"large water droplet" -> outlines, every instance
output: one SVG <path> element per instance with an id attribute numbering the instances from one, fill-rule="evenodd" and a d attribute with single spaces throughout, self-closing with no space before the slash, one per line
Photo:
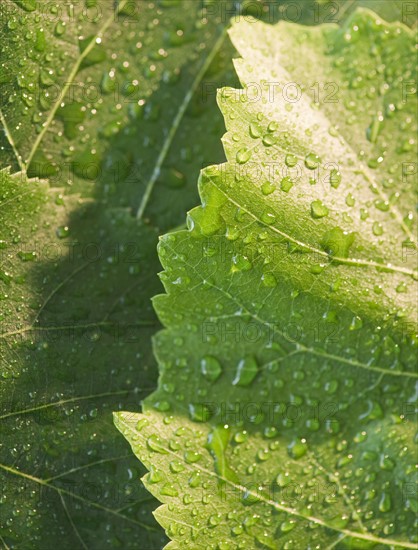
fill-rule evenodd
<path id="1" fill-rule="evenodd" d="M 236 483 L 238 482 L 238 478 L 236 474 L 229 466 L 227 462 L 226 451 L 230 437 L 230 429 L 226 426 L 215 426 L 208 436 L 207 443 L 207 447 L 214 459 L 216 472 L 222 477 Z"/>
<path id="2" fill-rule="evenodd" d="M 242 386 L 247 386 L 251 384 L 255 378 L 258 372 L 258 364 L 253 356 L 247 356 L 240 360 L 237 366 L 235 377 L 232 383 L 233 385 Z"/>
<path id="3" fill-rule="evenodd" d="M 309 153 L 305 158 L 305 165 L 308 169 L 313 170 L 317 168 L 320 162 L 320 158 L 315 154 L 313 153 Z"/>
<path id="4" fill-rule="evenodd" d="M 285 158 L 285 164 L 289 167 L 293 167 L 297 164 L 298 160 L 298 159 L 295 155 L 291 154 L 287 154 Z"/>
<path id="5" fill-rule="evenodd" d="M 392 506 L 391 498 L 389 494 L 385 492 L 384 491 L 379 502 L 379 508 L 380 512 L 385 513 L 390 511 Z"/>
<path id="6" fill-rule="evenodd" d="M 67 237 L 69 234 L 69 227 L 67 226 L 59 226 L 56 231 L 56 235 L 61 239 Z"/>
<path id="7" fill-rule="evenodd" d="M 17 5 L 23 9 L 28 12 L 32 12 L 36 10 L 37 4 L 37 0 L 14 0 L 14 1 Z"/>
<path id="8" fill-rule="evenodd" d="M 277 286 L 277 281 L 273 273 L 268 272 L 263 274 L 261 279 L 264 286 L 268 287 L 269 288 L 273 288 Z"/>
<path id="9" fill-rule="evenodd" d="M 323 204 L 321 200 L 316 200 L 311 203 L 311 216 L 316 219 L 323 218 L 321 217 L 326 217 L 329 213 L 329 209 Z"/>
<path id="10" fill-rule="evenodd" d="M 212 382 L 218 379 L 222 372 L 222 368 L 219 362 L 215 357 L 211 356 L 205 356 L 201 361 L 200 365 L 203 376 L 208 380 Z"/>
<path id="11" fill-rule="evenodd" d="M 249 130 L 251 137 L 256 138 L 257 138 L 261 137 L 262 133 L 262 129 L 260 125 L 256 122 L 252 122 L 250 125 Z"/>
<path id="12" fill-rule="evenodd" d="M 289 455 L 293 458 L 298 459 L 302 457 L 306 454 L 307 450 L 307 445 L 305 440 L 303 439 L 297 439 L 292 442 L 288 447 L 288 451 Z"/>
<path id="13" fill-rule="evenodd" d="M 322 238 L 320 243 L 325 252 L 327 252 L 330 256 L 334 256 L 340 258 L 348 258 L 349 254 L 349 250 L 353 243 L 355 239 L 355 234 L 343 231 L 341 228 L 337 227 L 326 232 Z"/>
<path id="14" fill-rule="evenodd" d="M 263 138 L 263 143 L 267 148 L 276 144 L 278 140 L 278 136 L 275 135 L 270 133 L 267 133 Z"/>
<path id="15" fill-rule="evenodd" d="M 280 185 L 281 190 L 287 193 L 293 186 L 293 182 L 290 178 L 289 176 L 284 176 L 286 177 L 282 178 Z"/>
<path id="16" fill-rule="evenodd" d="M 251 151 L 246 148 L 239 149 L 236 155 L 236 160 L 238 164 L 244 164 L 250 160 L 252 154 Z"/>
<path id="17" fill-rule="evenodd" d="M 245 256 L 241 254 L 237 254 L 233 256 L 232 261 L 231 273 L 233 273 L 243 271 L 248 271 L 252 269 L 252 264 L 250 260 Z"/>
<path id="18" fill-rule="evenodd" d="M 332 169 L 330 173 L 330 186 L 336 189 L 338 188 L 341 182 L 342 177 L 340 172 L 336 169 Z"/>
<path id="19" fill-rule="evenodd" d="M 276 190 L 276 187 L 274 183 L 272 182 L 267 181 L 263 183 L 261 189 L 263 194 L 267 196 L 268 195 L 272 193 Z"/>
<path id="20" fill-rule="evenodd" d="M 151 450 L 160 454 L 167 454 L 168 452 L 164 446 L 164 445 L 160 438 L 156 435 L 151 435 L 147 440 L 147 445 Z"/>

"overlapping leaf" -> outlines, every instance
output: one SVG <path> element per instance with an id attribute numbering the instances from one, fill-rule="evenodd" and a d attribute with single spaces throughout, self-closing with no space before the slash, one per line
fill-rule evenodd
<path id="1" fill-rule="evenodd" d="M 415 527 L 416 497 L 414 412 L 416 408 L 416 234 L 414 172 L 416 122 L 414 44 L 412 33 L 402 24 L 387 24 L 370 11 L 358 10 L 341 29 L 332 24 L 309 29 L 283 22 L 273 27 L 260 23 L 238 23 L 230 35 L 242 58 L 235 63 L 243 90 L 223 89 L 218 96 L 228 131 L 223 140 L 228 163 L 204 169 L 199 184 L 202 206 L 189 213 L 189 229 L 163 237 L 159 248 L 166 294 L 155 299 L 156 310 L 166 329 L 158 334 L 154 344 L 160 367 L 159 389 L 147 399 L 144 414 L 118 413 L 116 423 L 150 473 L 143 479 L 148 489 L 164 504 L 155 513 L 176 548 L 418 548 Z"/>

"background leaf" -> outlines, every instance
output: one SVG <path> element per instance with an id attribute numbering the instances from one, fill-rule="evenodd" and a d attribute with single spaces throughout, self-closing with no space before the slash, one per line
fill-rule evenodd
<path id="1" fill-rule="evenodd" d="M 128 456 L 128 448 L 112 426 L 110 410 L 138 406 L 142 397 L 155 386 L 156 371 L 150 349 L 150 337 L 158 325 L 150 305 L 150 297 L 160 290 L 156 244 L 160 225 L 165 230 L 180 222 L 190 197 L 190 188 L 207 154 L 220 156 L 219 133 L 224 125 L 209 97 L 203 97 L 199 84 L 208 70 L 214 82 L 227 77 L 230 66 L 225 62 L 219 37 L 227 21 L 217 12 L 205 22 L 199 4 L 185 2 L 149 4 L 133 1 L 121 3 L 116 13 L 111 2 L 81 2 L 67 13 L 68 6 L 7 2 L 1 4 L 2 65 L 1 94 L 3 165 L 27 168 L 28 175 L 47 178 L 51 190 L 22 174 L 1 173 L 1 341 L 3 430 L 1 463 L 5 497 L 1 535 L 5 547 L 53 547 L 58 540 L 64 548 L 115 547 L 160 547 L 166 539 L 148 511 L 155 506 L 139 484 L 135 489 L 128 482 L 142 473 L 138 464 Z M 206 129 L 207 138 L 199 144 L 190 142 L 190 127 Z M 144 206 L 141 220 L 135 217 L 140 204 Z M 125 87 L 138 79 L 135 90 Z M 186 5 L 190 17 L 182 17 Z M 120 86 L 113 91 L 111 79 Z M 153 191 L 143 200 L 145 189 Z"/>

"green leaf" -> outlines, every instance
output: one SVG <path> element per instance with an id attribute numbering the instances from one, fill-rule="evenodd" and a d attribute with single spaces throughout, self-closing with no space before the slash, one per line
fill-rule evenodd
<path id="1" fill-rule="evenodd" d="M 285 22 L 271 27 L 260 22 L 241 22 L 232 27 L 231 37 L 242 58 L 234 62 L 243 90 L 223 89 L 217 97 L 228 129 L 223 141 L 228 163 L 203 169 L 199 183 L 202 206 L 189 212 L 188 230 L 166 235 L 158 245 L 166 294 L 153 299 L 159 318 L 166 328 L 155 338 L 155 351 L 160 367 L 159 388 L 145 401 L 144 414 L 116 413 L 115 423 L 150 472 L 142 479 L 148 490 L 164 504 L 154 513 L 172 540 L 169 548 L 418 548 L 415 526 L 416 488 L 416 342 L 416 217 L 412 211 L 416 124 L 413 91 L 415 60 L 413 33 L 400 23 L 387 24 L 370 11 L 358 9 L 341 28 L 331 24 L 308 29 Z"/>
<path id="2" fill-rule="evenodd" d="M 196 2 L 186 19 L 182 14 L 182 3 L 147 3 L 139 0 L 95 1 L 72 6 L 50 3 L 43 7 L 38 2 L 36 11 L 25 11 L 10 1 L 2 3 L 0 37 L 2 42 L 1 103 L 3 165 L 28 169 L 29 177 L 46 177 L 56 186 L 71 187 L 71 191 L 88 196 L 97 191 L 115 205 L 127 206 L 143 217 L 153 216 L 155 226 L 163 220 L 165 229 L 178 222 L 179 215 L 184 215 L 184 196 L 181 191 L 189 190 L 190 202 L 186 206 L 193 206 L 195 184 L 189 177 L 206 159 L 207 152 L 212 151 L 221 159 L 219 143 L 212 137 L 222 129 L 222 120 L 213 107 L 213 91 L 220 79 L 228 78 L 231 47 L 220 53 L 225 40 L 227 19 L 222 10 L 205 10 Z M 195 131 L 206 128 L 207 138 L 191 145 L 190 136 L 192 125 Z M 166 196 L 168 202 L 148 200 L 155 187 Z M 184 176 L 176 179 L 177 172 Z"/>
<path id="3" fill-rule="evenodd" d="M 231 81 L 231 45 L 226 44 L 226 21 L 217 11 L 205 20 L 200 3 L 123 1 L 118 3 L 89 1 L 76 3 L 1 2 L 0 24 L 1 48 L 0 95 L 2 167 L 0 185 L 0 313 L 2 449 L 0 462 L 4 498 L 0 538 L 7 548 L 52 548 L 59 542 L 61 548 L 116 548 L 160 548 L 167 539 L 150 514 L 156 503 L 140 484 L 132 488 L 128 480 L 140 478 L 144 471 L 113 427 L 111 410 L 139 407 L 141 399 L 155 387 L 157 374 L 150 343 L 158 324 L 149 299 L 159 291 L 157 246 L 158 234 L 180 224 L 186 209 L 196 203 L 195 179 L 202 165 L 223 157 L 218 137 L 224 124 L 211 92 L 202 95 L 203 79 L 213 87 Z M 198 143 L 190 138 L 192 130 L 206 133 Z"/>

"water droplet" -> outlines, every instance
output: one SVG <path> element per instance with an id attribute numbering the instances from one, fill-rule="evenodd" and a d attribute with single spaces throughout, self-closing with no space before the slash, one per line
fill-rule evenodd
<path id="1" fill-rule="evenodd" d="M 374 222 L 372 228 L 373 234 L 376 236 L 381 236 L 383 233 L 383 227 L 381 223 L 379 222 Z"/>
<path id="2" fill-rule="evenodd" d="M 14 0 L 14 1 L 17 5 L 23 9 L 28 12 L 32 12 L 36 10 L 37 4 L 37 0 Z"/>
<path id="3" fill-rule="evenodd" d="M 243 271 L 248 271 L 252 269 L 252 264 L 249 259 L 245 256 L 241 254 L 238 254 L 233 256 L 232 261 L 233 264 L 231 268 L 231 273 L 233 273 Z"/>
<path id="4" fill-rule="evenodd" d="M 216 472 L 222 477 L 236 483 L 239 482 L 237 475 L 228 465 L 226 454 L 226 449 L 229 443 L 230 433 L 230 429 L 226 426 L 215 426 L 208 435 L 207 444 L 208 449 L 214 459 L 215 467 Z"/>
<path id="5" fill-rule="evenodd" d="M 237 525 L 231 528 L 231 530 L 232 534 L 236 536 L 237 536 L 243 533 L 244 528 L 240 525 Z"/>
<path id="6" fill-rule="evenodd" d="M 287 154 L 285 158 L 285 164 L 289 167 L 293 167 L 298 163 L 298 159 L 295 155 L 291 154 Z"/>
<path id="7" fill-rule="evenodd" d="M 320 162 L 320 158 L 315 154 L 313 153 L 309 153 L 305 158 L 305 165 L 308 169 L 313 170 L 317 168 Z"/>
<path id="8" fill-rule="evenodd" d="M 209 517 L 209 523 L 211 526 L 215 526 L 219 525 L 222 520 L 222 516 L 219 514 L 214 514 Z"/>
<path id="9" fill-rule="evenodd" d="M 189 494 L 185 494 L 183 497 L 183 505 L 184 503 L 187 507 L 187 505 L 191 504 L 192 500 L 191 495 Z"/>
<path id="10" fill-rule="evenodd" d="M 363 323 L 360 317 L 356 316 L 354 316 L 350 324 L 349 330 L 351 331 L 355 331 L 361 329 L 363 325 Z"/>
<path id="11" fill-rule="evenodd" d="M 103 73 L 103 74 L 100 85 L 101 89 L 101 90 L 104 94 L 108 94 L 116 90 L 116 80 L 114 77 L 114 73 L 109 73 L 109 71 L 107 71 Z"/>
<path id="12" fill-rule="evenodd" d="M 141 418 L 137 423 L 135 427 L 137 431 L 141 431 L 143 428 L 148 426 L 149 424 L 149 422 L 147 418 Z"/>
<path id="13" fill-rule="evenodd" d="M 94 46 L 90 49 L 86 56 L 83 59 L 80 65 L 80 70 L 84 68 L 89 67 L 102 62 L 106 59 L 106 51 L 101 43 L 97 43 L 95 34 L 90 36 L 85 38 L 79 39 L 79 49 L 81 54 L 90 46 L 93 41 L 95 42 Z"/>
<path id="14" fill-rule="evenodd" d="M 389 201 L 380 200 L 376 200 L 374 204 L 377 209 L 381 211 L 385 212 L 389 211 L 390 207 Z"/>
<path id="15" fill-rule="evenodd" d="M 281 190 L 288 193 L 293 186 L 293 182 L 290 178 L 289 176 L 284 176 L 286 177 L 282 178 L 280 185 Z"/>
<path id="16" fill-rule="evenodd" d="M 380 405 L 380 404 L 375 401 L 369 400 L 367 400 L 367 410 L 359 416 L 360 419 L 370 421 L 378 419 L 383 417 L 383 411 Z"/>
<path id="17" fill-rule="evenodd" d="M 266 181 L 266 182 L 263 183 L 261 189 L 263 194 L 267 196 L 268 195 L 272 193 L 276 190 L 276 187 L 274 183 Z"/>
<path id="18" fill-rule="evenodd" d="M 57 36 L 61 36 L 64 34 L 66 27 L 65 22 L 59 21 L 56 24 L 54 31 L 55 35 Z"/>
<path id="19" fill-rule="evenodd" d="M 151 450 L 160 454 L 168 454 L 168 452 L 164 446 L 164 445 L 161 440 L 157 435 L 151 435 L 151 436 L 147 438 L 147 445 Z"/>
<path id="20" fill-rule="evenodd" d="M 35 44 L 34 46 L 36 51 L 41 52 L 45 51 L 46 45 L 46 40 L 44 31 L 41 29 L 36 31 L 36 37 Z"/>
<path id="21" fill-rule="evenodd" d="M 78 126 L 84 121 L 86 114 L 81 103 L 77 102 L 73 102 L 64 105 L 59 108 L 56 115 L 58 119 L 62 120 L 64 127 L 64 132 L 65 136 L 69 139 L 76 139 L 79 133 Z"/>
<path id="22" fill-rule="evenodd" d="M 380 457 L 380 467 L 381 469 L 390 471 L 394 469 L 395 466 L 395 462 L 389 456 L 382 454 Z"/>
<path id="23" fill-rule="evenodd" d="M 341 173 L 336 169 L 332 169 L 330 173 L 330 186 L 336 189 L 338 188 L 341 182 L 342 176 L 341 178 Z"/>
<path id="24" fill-rule="evenodd" d="M 69 235 L 69 227 L 65 226 L 59 226 L 56 231 L 56 234 L 61 240 Z"/>
<path id="25" fill-rule="evenodd" d="M 172 473 L 176 474 L 181 472 L 184 471 L 185 467 L 179 460 L 174 460 L 170 462 L 169 467 Z"/>
<path id="26" fill-rule="evenodd" d="M 276 477 L 276 481 L 280 488 L 281 487 L 285 487 L 291 483 L 291 479 L 288 473 L 287 472 L 285 473 L 281 473 Z"/>
<path id="27" fill-rule="evenodd" d="M 310 268 L 310 272 L 316 275 L 318 275 L 323 272 L 324 268 L 325 268 L 325 264 L 313 264 Z"/>
<path id="28" fill-rule="evenodd" d="M 294 520 L 289 520 L 284 522 L 280 524 L 280 529 L 283 533 L 287 533 L 293 530 L 296 526 L 296 521 Z"/>
<path id="29" fill-rule="evenodd" d="M 392 506 L 390 494 L 384 492 L 381 497 L 380 501 L 379 502 L 379 511 L 383 513 L 386 513 L 390 511 Z"/>
<path id="30" fill-rule="evenodd" d="M 368 140 L 372 143 L 376 143 L 380 131 L 383 124 L 384 118 L 382 114 L 383 113 L 377 113 L 373 118 L 373 119 L 370 125 L 367 129 L 366 134 Z"/>
<path id="31" fill-rule="evenodd" d="M 402 282 L 398 284 L 396 288 L 396 292 L 401 293 L 405 293 L 409 290 L 408 289 L 407 285 L 403 282 Z"/>
<path id="32" fill-rule="evenodd" d="M 258 372 L 258 364 L 253 356 L 247 356 L 240 360 L 237 366 L 237 370 L 232 384 L 239 386 L 247 386 L 251 384 L 255 378 Z"/>
<path id="33" fill-rule="evenodd" d="M 165 484 L 164 484 L 160 491 L 160 494 L 163 495 L 167 496 L 176 497 L 178 496 L 178 491 L 174 486 L 173 484 L 167 483 Z"/>
<path id="34" fill-rule="evenodd" d="M 307 450 L 307 445 L 305 439 L 300 439 L 302 440 L 297 439 L 292 442 L 288 447 L 288 452 L 291 457 L 295 459 L 298 459 L 302 457 L 306 454 Z"/>
<path id="35" fill-rule="evenodd" d="M 160 470 L 156 469 L 155 467 L 151 467 L 148 477 L 148 481 L 153 484 L 160 483 L 161 481 L 165 479 L 164 473 Z"/>
<path id="36" fill-rule="evenodd" d="M 243 443 L 248 440 L 248 435 L 247 431 L 243 430 L 245 431 L 238 432 L 235 434 L 234 439 L 235 442 L 241 444 L 239 443 Z"/>
<path id="37" fill-rule="evenodd" d="M 190 417 L 193 421 L 198 422 L 206 422 L 210 419 L 212 415 L 212 411 L 207 405 L 200 403 L 189 403 L 189 409 Z"/>
<path id="38" fill-rule="evenodd" d="M 312 431 L 318 431 L 320 427 L 320 423 L 318 419 L 314 418 L 310 419 L 309 418 L 306 422 L 306 426 Z"/>
<path id="39" fill-rule="evenodd" d="M 13 31 L 17 29 L 18 25 L 18 22 L 16 18 L 10 18 L 7 23 L 7 27 L 11 30 Z"/>
<path id="40" fill-rule="evenodd" d="M 226 230 L 226 234 L 225 235 L 228 240 L 233 241 L 237 240 L 238 239 L 240 235 L 240 231 L 239 227 L 228 226 Z"/>
<path id="41" fill-rule="evenodd" d="M 265 461 L 269 459 L 270 455 L 270 453 L 269 449 L 259 449 L 257 452 L 257 456 L 258 460 L 263 461 Z"/>
<path id="42" fill-rule="evenodd" d="M 260 125 L 256 122 L 252 122 L 249 127 L 249 131 L 252 138 L 257 138 L 261 137 L 262 133 L 262 129 Z"/>
<path id="43" fill-rule="evenodd" d="M 195 488 L 199 486 L 200 484 L 200 472 L 193 472 L 188 480 L 188 483 L 191 488 Z"/>
<path id="44" fill-rule="evenodd" d="M 264 273 L 261 278 L 263 285 L 269 288 L 273 288 L 277 286 L 277 281 L 273 273 Z"/>
<path id="45" fill-rule="evenodd" d="M 216 381 L 222 373 L 222 368 L 219 362 L 215 357 L 211 356 L 205 356 L 201 361 L 200 365 L 203 376 L 208 380 L 212 382 Z"/>
<path id="46" fill-rule="evenodd" d="M 10 285 L 11 282 L 13 278 L 11 274 L 8 272 L 1 269 L 0 270 L 0 280 L 4 282 L 5 284 Z"/>
<path id="47" fill-rule="evenodd" d="M 264 431 L 264 435 L 265 437 L 270 439 L 276 437 L 278 433 L 277 429 L 273 426 L 268 426 L 270 427 L 266 427 Z"/>
<path id="48" fill-rule="evenodd" d="M 278 136 L 274 135 L 275 134 L 267 133 L 263 138 L 263 143 L 267 148 L 276 144 L 278 140 Z"/>
<path id="49" fill-rule="evenodd" d="M 246 148 L 239 149 L 236 155 L 236 160 L 238 164 L 244 164 L 250 160 L 252 154 L 251 151 Z"/>
<path id="50" fill-rule="evenodd" d="M 261 220 L 264 224 L 268 225 L 272 225 L 276 221 L 276 217 L 274 213 L 270 212 L 264 212 L 261 216 Z"/>
<path id="51" fill-rule="evenodd" d="M 345 203 L 346 201 L 347 206 L 352 207 L 355 205 L 355 200 L 352 194 L 350 193 L 349 193 L 346 198 Z"/>
<path id="52" fill-rule="evenodd" d="M 337 390 L 339 385 L 337 380 L 332 380 L 328 382 L 327 382 L 324 387 L 325 392 L 329 394 L 334 394 Z"/>
<path id="53" fill-rule="evenodd" d="M 356 236 L 352 233 L 349 233 L 344 231 L 338 227 L 326 232 L 321 240 L 320 244 L 324 251 L 331 256 L 335 256 L 338 258 L 348 258 L 350 248 L 354 242 Z"/>
<path id="54" fill-rule="evenodd" d="M 193 464 L 200 461 L 202 457 L 202 456 L 199 452 L 195 451 L 186 451 L 184 454 L 184 458 L 187 464 Z"/>
<path id="55" fill-rule="evenodd" d="M 329 209 L 323 204 L 321 200 L 316 200 L 311 203 L 311 216 L 316 219 L 320 218 L 325 217 L 329 214 Z"/>
<path id="56" fill-rule="evenodd" d="M 29 252 L 19 251 L 17 255 L 23 261 L 33 261 L 35 260 L 37 256 L 36 252 Z"/>

